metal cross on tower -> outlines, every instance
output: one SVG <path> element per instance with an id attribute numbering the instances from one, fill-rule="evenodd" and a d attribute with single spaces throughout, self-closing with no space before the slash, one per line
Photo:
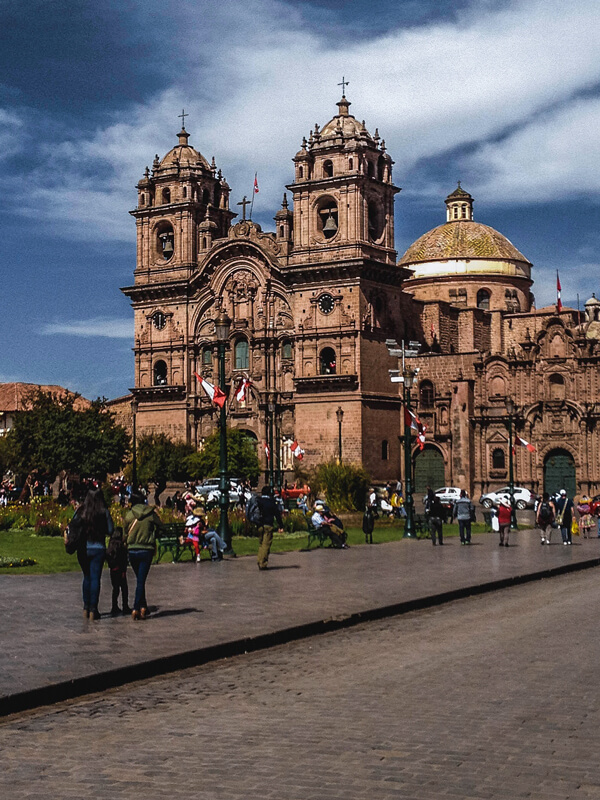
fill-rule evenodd
<path id="1" fill-rule="evenodd" d="M 185 117 L 190 115 L 188 114 L 186 114 L 184 109 L 182 109 L 182 114 L 178 115 L 178 117 L 182 119 L 182 129 L 185 130 Z"/>
<path id="2" fill-rule="evenodd" d="M 339 84 L 337 85 L 342 87 L 342 93 L 344 97 L 345 95 L 345 88 L 348 84 L 349 86 L 349 81 L 345 81 L 345 77 L 343 76 L 341 83 L 337 83 Z"/>
<path id="3" fill-rule="evenodd" d="M 237 205 L 239 205 L 243 206 L 243 221 L 247 220 L 246 219 L 246 206 L 250 204 L 251 200 L 249 202 L 244 194 L 243 200 L 237 203 Z"/>

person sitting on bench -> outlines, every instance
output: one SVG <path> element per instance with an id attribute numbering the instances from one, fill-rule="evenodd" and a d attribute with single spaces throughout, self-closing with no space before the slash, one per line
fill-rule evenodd
<path id="1" fill-rule="evenodd" d="M 341 549 L 347 549 L 349 545 L 345 545 L 346 535 L 340 520 L 332 514 L 322 501 L 319 500 L 314 503 L 314 511 L 311 520 L 314 527 L 327 534 L 330 538 L 334 547 Z"/>

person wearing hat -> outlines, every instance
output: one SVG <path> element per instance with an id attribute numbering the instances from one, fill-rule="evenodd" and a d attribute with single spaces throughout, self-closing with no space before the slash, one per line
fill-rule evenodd
<path id="1" fill-rule="evenodd" d="M 499 539 L 499 546 L 509 547 L 509 536 L 512 512 L 510 500 L 503 496 L 500 500 L 498 508 Z"/>
<path id="2" fill-rule="evenodd" d="M 577 512 L 579 516 L 579 527 L 582 534 L 583 538 L 592 538 L 592 530 L 594 526 L 594 518 L 591 512 L 591 508 L 590 499 L 587 495 L 583 495 L 580 500 L 577 506 Z"/>
<path id="3" fill-rule="evenodd" d="M 572 529 L 574 503 L 572 499 L 568 498 L 567 493 L 565 489 L 561 489 L 558 498 L 555 502 L 556 512 L 556 521 L 561 531 L 563 545 L 572 545 Z"/>
<path id="4" fill-rule="evenodd" d="M 196 558 L 196 562 L 201 562 L 201 548 L 205 545 L 212 549 L 211 561 L 218 561 L 223 559 L 223 552 L 226 548 L 226 544 L 216 531 L 208 528 L 204 515 L 204 509 L 200 506 L 195 506 L 186 519 L 186 527 L 187 541 L 192 543 Z"/>
<path id="5" fill-rule="evenodd" d="M 321 500 L 317 500 L 314 505 L 314 509 L 311 521 L 314 527 L 319 529 L 329 536 L 334 547 L 341 549 L 347 549 L 348 547 L 342 537 L 345 533 L 332 521 L 336 518 L 327 515 L 325 503 Z"/>

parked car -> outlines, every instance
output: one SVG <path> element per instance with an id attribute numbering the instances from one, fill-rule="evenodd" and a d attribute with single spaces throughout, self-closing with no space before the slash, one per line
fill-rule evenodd
<path id="1" fill-rule="evenodd" d="M 514 486 L 514 495 L 515 505 L 517 509 L 522 510 L 535 507 L 536 495 L 526 488 Z M 510 499 L 510 487 L 503 487 L 503 488 L 482 495 L 479 501 L 485 508 L 491 508 L 498 505 L 501 499 L 506 498 Z"/>
<path id="2" fill-rule="evenodd" d="M 442 487 L 434 491 L 434 493 L 441 501 L 444 511 L 444 516 L 442 519 L 444 523 L 451 521 L 453 513 L 454 503 L 460 496 L 461 489 L 456 487 Z"/>
<path id="3" fill-rule="evenodd" d="M 206 497 L 208 502 L 213 502 L 218 501 L 220 494 L 220 478 L 213 478 L 211 479 L 205 479 L 200 485 L 195 488 L 195 493 Z M 237 503 L 239 500 L 239 488 L 241 481 L 236 478 L 229 478 L 230 485 L 229 496 L 230 503 Z"/>

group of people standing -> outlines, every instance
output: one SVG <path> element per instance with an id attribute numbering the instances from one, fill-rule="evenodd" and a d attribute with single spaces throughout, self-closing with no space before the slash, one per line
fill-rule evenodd
<path id="1" fill-rule="evenodd" d="M 562 489 L 557 496 L 551 498 L 548 493 L 544 493 L 537 506 L 536 513 L 536 522 L 541 532 L 541 545 L 550 545 L 553 528 L 560 529 L 563 546 L 568 546 L 572 544 L 573 531 L 576 524 L 583 538 L 591 538 L 595 535 L 600 537 L 600 521 L 596 521 L 593 511 L 591 499 L 585 494 L 576 502 L 567 496 L 566 490 Z"/>
<path id="2" fill-rule="evenodd" d="M 111 615 L 131 614 L 133 620 L 143 620 L 149 615 L 145 591 L 145 585 L 155 551 L 156 536 L 163 524 L 154 508 L 145 504 L 143 496 L 131 495 L 131 508 L 125 514 L 123 528 L 115 527 L 101 488 L 93 488 L 88 491 L 82 503 L 77 509 L 64 536 L 67 550 L 75 552 L 83 574 L 82 590 L 84 618 L 95 620 L 101 619 L 98 607 L 104 562 L 108 560 L 112 589 L 112 606 Z M 129 608 L 129 596 L 127 578 L 127 566 L 129 562 L 136 577 L 136 586 L 133 609 Z M 117 605 L 121 594 L 122 606 Z"/>

